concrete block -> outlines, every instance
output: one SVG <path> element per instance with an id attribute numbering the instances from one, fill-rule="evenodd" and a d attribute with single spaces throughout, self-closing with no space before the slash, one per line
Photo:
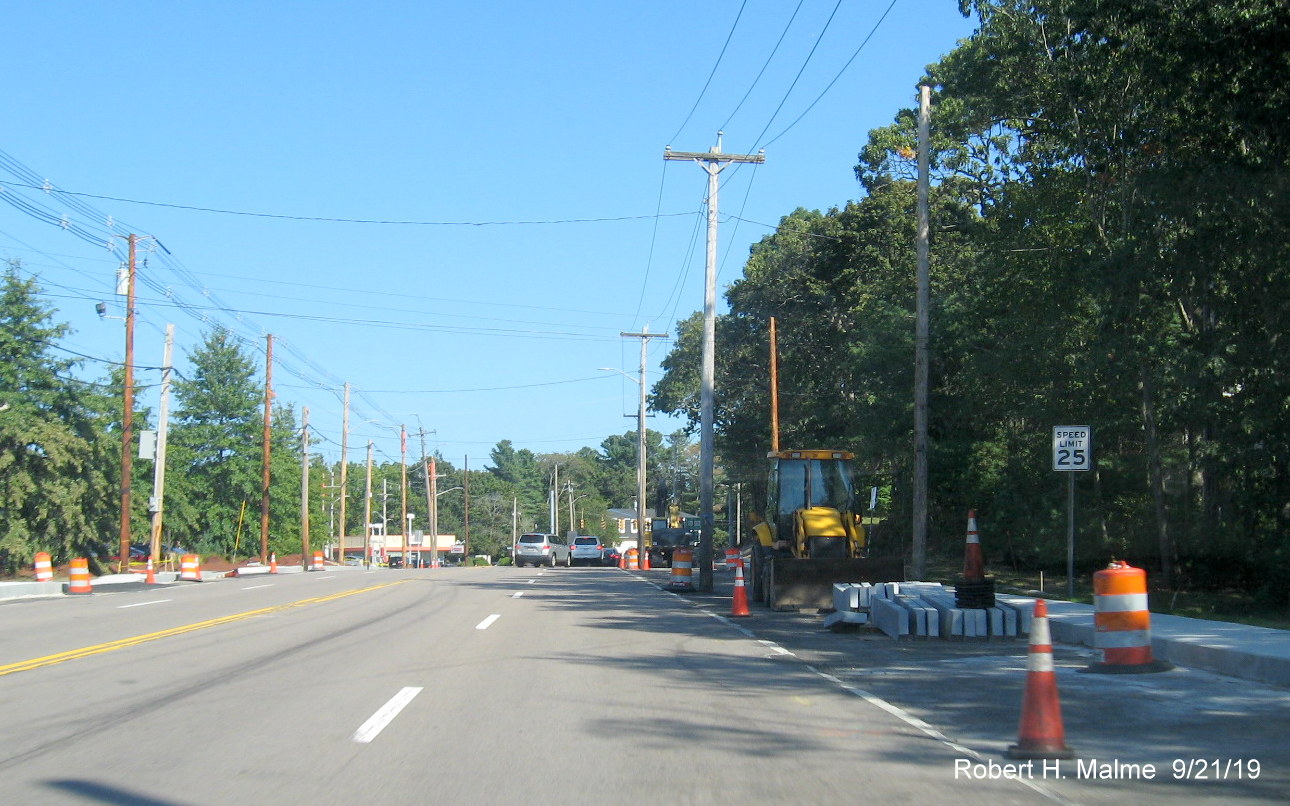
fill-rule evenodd
<path id="1" fill-rule="evenodd" d="M 890 637 L 897 638 L 910 634 L 910 622 L 909 613 L 896 602 L 886 599 L 875 599 L 871 605 L 870 613 L 873 624 Z"/>
<path id="2" fill-rule="evenodd" d="M 860 609 L 860 583 L 834 583 L 833 588 L 833 606 L 835 610 L 840 611 L 849 610 L 854 611 Z"/>

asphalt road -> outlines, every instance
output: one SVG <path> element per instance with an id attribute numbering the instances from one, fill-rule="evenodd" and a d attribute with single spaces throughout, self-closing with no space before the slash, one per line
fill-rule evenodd
<path id="1" fill-rule="evenodd" d="M 1008 779 L 993 770 L 1015 735 L 1025 643 L 933 646 L 827 633 L 812 618 L 756 611 L 753 619 L 730 621 L 727 598 L 670 596 L 637 576 L 612 569 L 488 569 L 332 572 L 258 577 L 71 598 L 0 604 L 0 800 L 15 804 L 535 804 L 1132 803 L 1283 803 L 1287 798 L 1286 691 L 1183 672 L 1126 680 L 1087 675 L 1077 699 L 1107 696 L 1103 711 L 1110 738 L 1090 740 L 1082 708 L 1068 720 L 1068 737 L 1084 759 L 1164 764 L 1152 781 L 1089 778 L 1072 765 Z M 1223 781 L 1172 780 L 1173 757 L 1246 761 L 1242 780 L 1227 765 Z M 1081 658 L 1065 656 L 1059 676 L 1064 689 Z M 1178 700 L 1190 692 L 1205 702 L 1179 717 Z M 1250 780 L 1250 759 L 1260 761 L 1259 777 Z"/>

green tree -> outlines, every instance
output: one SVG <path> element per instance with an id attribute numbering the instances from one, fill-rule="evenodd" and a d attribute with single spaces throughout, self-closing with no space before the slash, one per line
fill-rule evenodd
<path id="1" fill-rule="evenodd" d="M 262 471 L 263 387 L 256 383 L 257 365 L 230 333 L 216 328 L 189 355 L 193 377 L 182 377 L 175 383 L 176 421 L 170 433 L 171 474 L 168 479 L 168 531 L 170 539 L 194 550 L 243 555 L 258 553 Z"/>
<path id="2" fill-rule="evenodd" d="M 36 282 L 20 277 L 20 264 L 10 263 L 0 288 L 0 568 L 9 573 L 29 564 L 37 551 L 47 551 L 57 563 L 75 557 L 112 555 L 112 525 L 117 508 L 112 493 L 119 488 L 113 457 L 119 462 L 119 437 L 114 451 L 110 437 L 100 429 L 96 416 L 107 407 L 102 398 L 69 377 L 77 362 L 53 355 L 57 340 L 67 333 L 67 326 L 51 322 L 53 312 L 39 301 Z"/>

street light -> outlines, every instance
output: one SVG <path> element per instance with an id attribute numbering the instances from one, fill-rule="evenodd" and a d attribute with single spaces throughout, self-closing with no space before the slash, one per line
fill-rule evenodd
<path id="1" fill-rule="evenodd" d="M 638 546 L 643 568 L 647 557 L 647 548 L 645 542 L 646 454 L 645 422 L 646 412 L 646 384 L 644 358 L 644 349 L 642 348 L 641 368 L 638 381 L 640 389 L 638 417 L 637 508 L 637 529 Z M 631 380 L 631 376 L 621 370 L 613 368 L 598 368 L 602 371 L 616 372 Z"/>

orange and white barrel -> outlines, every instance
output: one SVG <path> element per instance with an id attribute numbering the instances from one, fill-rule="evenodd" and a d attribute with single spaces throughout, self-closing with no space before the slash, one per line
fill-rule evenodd
<path id="1" fill-rule="evenodd" d="M 729 569 L 734 569 L 740 561 L 741 557 L 740 550 L 737 548 L 725 548 L 724 568 Z"/>
<path id="2" fill-rule="evenodd" d="M 640 570 L 639 559 L 639 550 L 633 546 L 625 551 L 626 561 L 626 570 Z"/>
<path id="3" fill-rule="evenodd" d="M 88 569 L 88 561 L 84 557 L 71 560 L 69 572 L 69 582 L 67 589 L 67 594 L 92 594 L 92 585 Z"/>
<path id="4" fill-rule="evenodd" d="M 52 569 L 51 558 L 49 554 L 44 552 L 38 552 L 34 558 L 35 581 L 40 582 L 45 582 L 52 581 L 53 576 Z"/>
<path id="5" fill-rule="evenodd" d="M 182 581 L 193 581 L 198 582 L 202 581 L 200 569 L 200 559 L 198 555 L 192 554 L 187 554 L 182 556 L 181 561 L 181 572 L 179 578 Z"/>
<path id="6" fill-rule="evenodd" d="M 682 547 L 674 550 L 672 560 L 671 576 L 669 586 L 673 590 L 693 590 L 692 575 L 694 549 Z"/>
<path id="7" fill-rule="evenodd" d="M 1113 560 L 1108 568 L 1094 573 L 1094 647 L 1101 652 L 1102 662 L 1092 667 L 1100 671 L 1161 671 L 1171 666 L 1155 662 L 1152 654 L 1146 573 L 1143 569 L 1131 567 L 1128 563 Z"/>
<path id="8" fill-rule="evenodd" d="M 324 570 L 324 553 L 321 551 L 315 551 L 314 550 L 312 564 L 309 570 L 318 571 Z"/>

